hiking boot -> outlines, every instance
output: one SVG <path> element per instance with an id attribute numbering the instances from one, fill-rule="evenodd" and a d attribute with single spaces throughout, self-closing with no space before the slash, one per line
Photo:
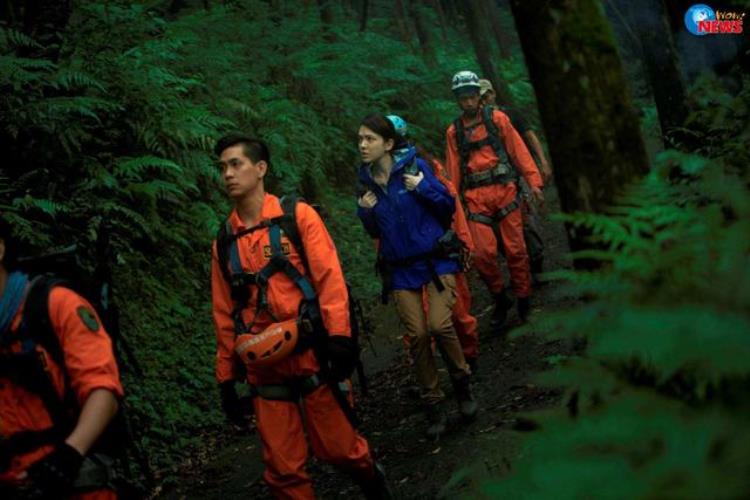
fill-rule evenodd
<path id="1" fill-rule="evenodd" d="M 469 367 L 471 372 L 471 376 L 476 376 L 478 372 L 478 358 L 476 357 L 465 357 L 465 359 Z"/>
<path id="2" fill-rule="evenodd" d="M 427 437 L 433 439 L 438 439 L 441 435 L 445 433 L 447 425 L 447 416 L 444 410 L 442 403 L 436 403 L 434 404 L 428 404 L 426 407 L 427 419 L 429 424 L 426 433 Z"/>
<path id="3" fill-rule="evenodd" d="M 492 315 L 491 322 L 491 327 L 494 331 L 500 329 L 505 323 L 508 310 L 513 306 L 513 300 L 503 291 L 495 295 L 495 308 Z"/>
<path id="4" fill-rule="evenodd" d="M 470 383 L 470 377 L 466 377 L 453 382 L 454 389 L 457 401 L 458 401 L 460 414 L 465 421 L 469 422 L 475 420 L 478 410 L 478 406 L 471 392 Z"/>
<path id="5" fill-rule="evenodd" d="M 526 322 L 530 314 L 531 307 L 530 306 L 530 297 L 524 297 L 518 298 L 517 305 L 518 315 L 522 322 Z"/>
<path id="6" fill-rule="evenodd" d="M 358 483 L 364 495 L 367 500 L 392 500 L 394 497 L 387 480 L 384 469 L 381 464 L 374 462 L 374 477 L 367 481 L 359 481 Z"/>

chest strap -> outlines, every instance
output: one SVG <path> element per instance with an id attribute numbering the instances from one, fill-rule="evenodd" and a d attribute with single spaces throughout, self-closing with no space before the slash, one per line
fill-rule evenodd
<path id="1" fill-rule="evenodd" d="M 254 394 L 264 399 L 278 401 L 298 402 L 306 396 L 313 392 L 326 382 L 317 374 L 314 375 L 307 377 L 290 381 L 285 384 L 267 384 L 252 386 L 252 390 Z M 339 390 L 345 393 L 349 393 L 349 386 L 343 382 L 338 383 Z"/>
<path id="2" fill-rule="evenodd" d="M 511 167 L 508 163 L 498 163 L 494 168 L 478 172 L 471 173 L 467 173 L 464 180 L 463 189 L 468 190 L 494 184 L 506 184 L 517 181 L 517 177 L 515 169 Z"/>

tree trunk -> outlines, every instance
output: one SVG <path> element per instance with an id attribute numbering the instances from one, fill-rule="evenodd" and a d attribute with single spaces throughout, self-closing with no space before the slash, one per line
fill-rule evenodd
<path id="1" fill-rule="evenodd" d="M 630 103 L 626 88 L 621 64 L 611 31 L 597 0 L 581 0 L 555 3 L 556 7 L 550 7 L 548 0 L 512 0 L 511 5 L 530 76 L 534 87 L 555 173 L 562 209 L 566 212 L 603 212 L 625 185 L 648 172 L 648 162 L 637 116 Z M 569 225 L 568 234 L 572 251 L 592 246 L 580 232 Z M 593 263 L 578 260 L 576 267 L 591 267 Z"/>
<path id="2" fill-rule="evenodd" d="M 403 42 L 409 46 L 413 51 L 412 36 L 411 31 L 409 28 L 409 24 L 406 19 L 406 11 L 402 0 L 395 0 L 395 8 L 394 12 L 396 24 Z"/>
<path id="3" fill-rule="evenodd" d="M 643 61 L 658 113 L 662 133 L 665 143 L 669 143 L 669 130 L 682 125 L 688 114 L 685 86 L 678 61 L 678 57 L 665 9 L 661 0 L 654 2 L 650 0 L 637 0 L 628 3 L 628 14 L 629 24 L 634 30 L 641 43 Z M 649 8 L 653 9 L 650 16 L 643 16 L 642 12 Z"/>
<path id="4" fill-rule="evenodd" d="M 448 24 L 457 27 L 458 25 L 458 20 L 460 16 L 459 8 L 456 4 L 456 0 L 437 0 L 443 7 L 443 11 L 446 15 Z"/>
<path id="5" fill-rule="evenodd" d="M 502 14 L 495 0 L 486 0 L 484 9 L 487 14 L 486 20 L 487 19 L 494 34 L 495 39 L 498 46 L 500 57 L 504 59 L 509 59 L 512 55 L 510 48 L 511 44 L 510 39 L 503 27 L 502 20 Z"/>
<path id="6" fill-rule="evenodd" d="M 463 8 L 468 33 L 475 51 L 476 56 L 482 72 L 482 77 L 490 80 L 493 84 L 499 102 L 503 104 L 514 104 L 509 89 L 499 72 L 493 60 L 493 52 L 490 40 L 490 36 L 488 24 L 483 15 L 483 4 L 484 0 L 465 0 L 460 3 Z"/>
<path id="7" fill-rule="evenodd" d="M 426 8 L 422 3 L 423 0 L 410 0 L 409 5 L 410 16 L 414 21 L 418 40 L 419 40 L 423 58 L 428 66 L 432 68 L 437 67 L 437 61 L 435 53 L 435 48 L 432 39 L 432 35 L 425 21 L 425 12 Z"/>
<path id="8" fill-rule="evenodd" d="M 446 15 L 440 0 L 430 0 L 433 8 L 437 14 L 438 20 L 441 30 L 441 37 L 443 42 L 447 41 L 447 26 Z"/>
<path id="9" fill-rule="evenodd" d="M 366 30 L 367 23 L 368 17 L 369 4 L 369 0 L 363 0 L 362 4 L 362 8 L 360 24 L 360 32 L 362 32 Z"/>
<path id="10" fill-rule="evenodd" d="M 330 43 L 336 41 L 336 37 L 332 30 L 335 21 L 334 16 L 334 0 L 317 0 L 321 20 L 323 29 L 323 38 Z"/>

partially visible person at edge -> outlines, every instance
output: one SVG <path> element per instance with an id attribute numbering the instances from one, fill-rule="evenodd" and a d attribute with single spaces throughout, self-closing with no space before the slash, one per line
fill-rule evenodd
<path id="1" fill-rule="evenodd" d="M 452 91 L 463 114 L 446 130 L 446 167 L 450 177 L 463 198 L 475 247 L 475 267 L 495 299 L 492 323 L 494 328 L 499 328 L 505 323 L 507 312 L 513 305 L 513 300 L 505 291 L 504 279 L 498 260 L 498 251 L 501 244 L 508 264 L 513 291 L 516 297 L 519 316 L 525 322 L 530 312 L 531 281 L 529 259 L 523 235 L 523 221 L 517 198 L 517 176 L 523 176 L 531 188 L 534 198 L 543 204 L 543 181 L 525 144 L 505 113 L 493 109 L 492 120 L 499 133 L 497 138 L 488 138 L 488 131 L 482 120 L 479 79 L 475 73 L 462 70 L 452 78 Z M 457 124 L 464 130 L 463 144 L 467 147 L 461 154 L 457 133 Z M 501 150 L 497 152 L 491 141 L 495 140 Z M 500 156 L 507 156 L 508 164 L 503 163 Z"/>
<path id="2" fill-rule="evenodd" d="M 93 308 L 83 297 L 63 286 L 52 286 L 48 297 L 49 325 L 61 350 L 63 363 L 59 364 L 44 346 L 31 340 L 36 332 L 21 335 L 26 321 L 24 309 L 29 291 L 36 283 L 16 267 L 17 245 L 8 222 L 0 216 L 0 497 L 26 499 L 62 499 L 101 500 L 118 498 L 116 494 L 103 480 L 100 468 L 88 455 L 118 410 L 118 400 L 123 394 L 110 338 Z M 72 417 L 69 424 L 56 423 L 49 405 L 63 404 Z M 53 403 L 49 397 L 60 398 Z"/>
<path id="3" fill-rule="evenodd" d="M 530 123 L 517 109 L 505 104 L 496 103 L 497 95 L 490 81 L 486 79 L 479 79 L 481 104 L 484 106 L 488 105 L 500 110 L 507 115 L 513 125 L 534 157 L 538 162 L 539 167 L 544 183 L 547 184 L 552 181 L 552 170 L 541 143 L 536 133 L 533 129 Z"/>
<path id="4" fill-rule="evenodd" d="M 528 121 L 518 110 L 506 105 L 497 105 L 496 100 L 496 94 L 490 81 L 486 79 L 479 79 L 481 103 L 484 106 L 490 106 L 503 112 L 508 116 L 513 126 L 521 136 L 540 169 L 541 174 L 545 183 L 552 182 L 552 172 L 550 166 L 538 137 Z M 535 285 L 540 283 L 538 276 L 543 271 L 544 247 L 540 209 L 534 201 L 531 190 L 527 182 L 522 177 L 519 181 L 522 195 L 522 208 L 525 241 L 530 259 L 530 268 Z"/>
<path id="5" fill-rule="evenodd" d="M 463 246 L 461 269 L 455 274 L 456 284 L 456 300 L 452 312 L 452 319 L 457 336 L 467 362 L 473 375 L 476 375 L 478 367 L 479 346 L 478 335 L 478 321 L 471 313 L 472 298 L 466 274 L 470 267 L 474 246 L 462 204 L 455 188 L 447 176 L 442 163 L 418 144 L 413 143 L 418 156 L 423 159 L 432 169 L 436 177 L 448 190 L 455 199 L 456 207 L 451 226 Z M 406 140 L 408 136 L 408 124 L 400 116 L 394 115 L 386 116 L 393 124 L 397 133 Z M 405 149 L 394 152 L 398 155 L 405 153 Z"/>
<path id="6" fill-rule="evenodd" d="M 381 114 L 372 114 L 362 120 L 358 133 L 358 143 L 362 161 L 358 177 L 366 190 L 358 200 L 358 215 L 368 233 L 380 241 L 378 261 L 385 291 L 391 293 L 401 320 L 410 339 L 409 343 L 421 399 L 428 417 L 427 436 L 436 438 L 446 431 L 447 419 L 443 402 L 445 395 L 440 387 L 438 374 L 431 346 L 431 339 L 435 338 L 453 383 L 461 414 L 467 421 L 476 418 L 477 406 L 470 389 L 470 372 L 454 329 L 451 317 L 456 295 L 456 275 L 460 264 L 440 251 L 439 241 L 445 235 L 455 209 L 455 202 L 448 190 L 434 175 L 431 169 L 397 133 L 392 122 Z M 422 299 L 424 290 L 427 294 L 428 312 L 425 316 Z"/>
<path id="7" fill-rule="evenodd" d="M 333 392 L 343 383 L 350 389 L 348 379 L 357 358 L 351 336 L 347 289 L 335 246 L 321 218 L 310 205 L 299 201 L 296 205 L 295 215 L 309 271 L 305 267 L 300 252 L 284 235 L 280 240 L 286 258 L 301 275 L 309 279 L 316 294 L 325 331 L 316 331 L 316 342 L 323 342 L 330 364 L 328 384 L 321 375 L 322 363 L 309 345 L 298 348 L 270 366 L 246 365 L 246 375 L 234 352 L 238 334 L 258 335 L 276 322 L 299 319 L 303 293 L 285 273 L 274 273 L 266 284 L 248 283 L 248 302 L 240 306 L 241 322 L 248 330 L 237 331 L 232 314 L 235 307 L 230 287 L 220 268 L 217 243 L 214 242 L 211 274 L 213 315 L 217 339 L 216 372 L 224 411 L 231 422 L 239 426 L 247 426 L 235 387 L 237 381 L 247 381 L 258 395 L 253 398 L 253 408 L 263 445 L 264 478 L 275 498 L 298 499 L 314 499 L 312 480 L 305 470 L 307 458 L 306 433 L 315 455 L 350 475 L 369 499 L 390 498 L 382 471 L 375 463 L 368 442 L 355 430 L 342 405 L 352 403 L 351 393 L 343 404 Z M 234 233 L 255 228 L 236 239 L 239 261 L 244 272 L 256 276 L 269 262 L 271 255 L 270 229 L 262 223 L 283 215 L 279 198 L 265 191 L 264 180 L 271 166 L 268 148 L 261 140 L 240 136 L 228 136 L 219 140 L 215 148 L 227 193 L 234 206 L 227 220 Z M 258 304 L 264 294 L 268 305 Z"/>

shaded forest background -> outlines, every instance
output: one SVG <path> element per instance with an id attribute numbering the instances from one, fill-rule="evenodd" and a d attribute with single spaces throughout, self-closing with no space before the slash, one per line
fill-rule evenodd
<path id="1" fill-rule="evenodd" d="M 114 257 L 114 288 L 123 334 L 133 346 L 143 374 L 124 370 L 136 439 L 161 475 L 223 425 L 215 389 L 208 280 L 210 241 L 228 209 L 211 150 L 217 136 L 237 129 L 266 139 L 272 151 L 272 193 L 296 191 L 324 207 L 347 274 L 360 296 L 375 298 L 379 285 L 374 277 L 372 246 L 354 217 L 355 135 L 360 118 L 373 111 L 400 114 L 410 123 L 410 135 L 434 153 L 443 154 L 444 130 L 458 112 L 448 87 L 453 72 L 468 68 L 492 78 L 501 100 L 517 105 L 546 136 L 576 257 L 585 269 L 555 275 L 586 300 L 580 309 L 543 319 L 533 325 L 534 334 L 586 339 L 587 351 L 574 358 L 549 360 L 557 367 L 545 382 L 566 387 L 565 407 L 533 420 L 536 427 L 512 477 L 485 487 L 492 492 L 575 496 L 613 483 L 634 485 L 623 496 L 675 494 L 686 491 L 750 491 L 750 428 L 747 421 L 750 361 L 750 289 L 748 236 L 750 229 L 747 45 L 713 39 L 698 47 L 679 23 L 690 2 L 579 1 L 553 8 L 541 2 L 407 0 L 401 1 L 63 1 L 5 2 L 0 27 L 0 143 L 4 156 L 0 182 L 0 208 L 32 252 L 78 242 L 85 265 L 95 268 L 98 231 L 106 224 Z M 552 103 L 554 64 L 576 64 L 576 53 L 595 55 L 605 79 L 587 78 L 585 64 Z M 560 32 L 547 40 L 548 67 L 542 68 L 533 33 Z M 616 179 L 613 162 L 622 161 L 627 175 Z M 586 198 L 583 181 L 597 188 Z M 593 135 L 565 136 L 588 128 Z M 607 144 L 629 134 L 609 152 Z M 581 127 L 567 126 L 574 117 Z"/>

